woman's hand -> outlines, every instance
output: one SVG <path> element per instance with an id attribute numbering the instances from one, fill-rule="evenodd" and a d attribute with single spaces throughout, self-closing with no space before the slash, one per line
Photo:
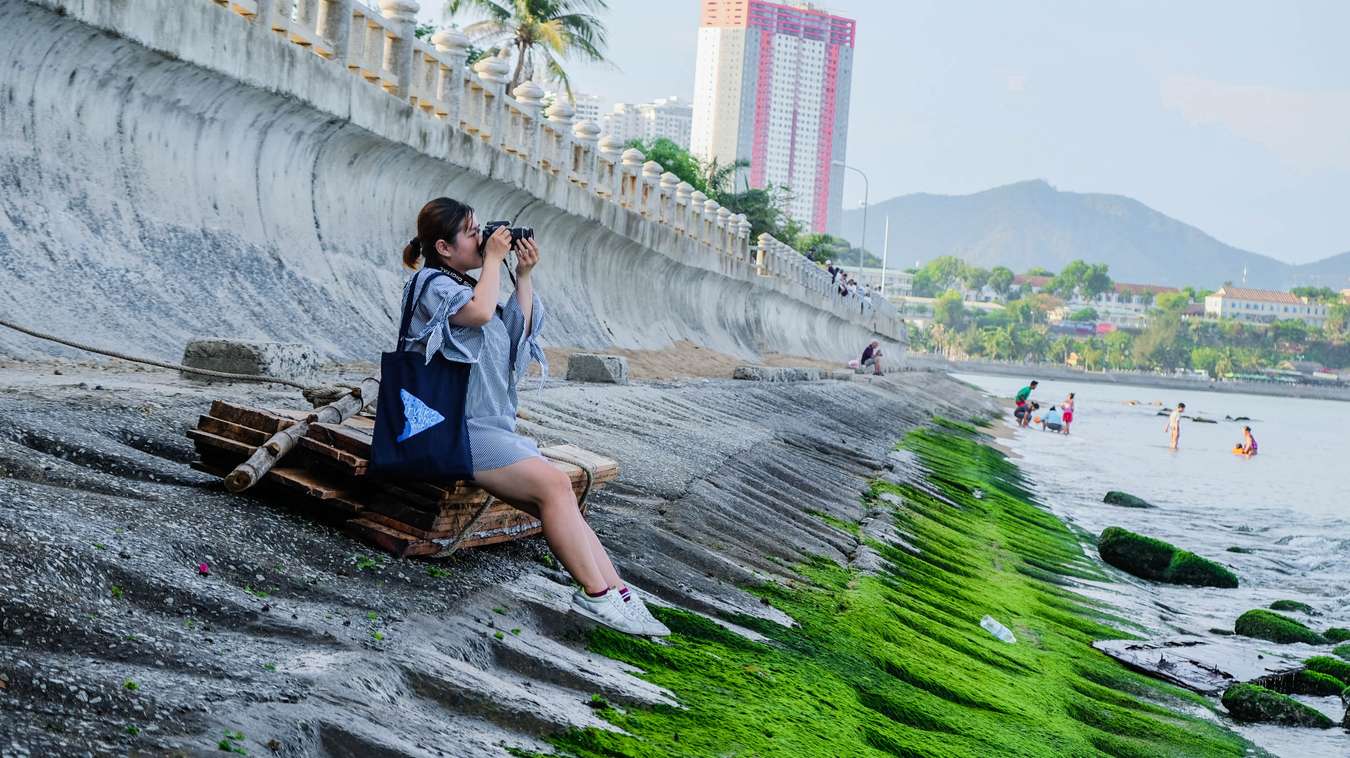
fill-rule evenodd
<path id="1" fill-rule="evenodd" d="M 517 245 L 517 259 L 516 274 L 518 278 L 528 276 L 539 261 L 540 257 L 538 246 L 533 238 L 527 238 L 519 241 Z"/>
<path id="2" fill-rule="evenodd" d="M 510 230 L 506 225 L 497 228 L 485 243 L 484 254 L 484 263 L 498 264 L 505 259 L 511 244 L 511 235 Z"/>

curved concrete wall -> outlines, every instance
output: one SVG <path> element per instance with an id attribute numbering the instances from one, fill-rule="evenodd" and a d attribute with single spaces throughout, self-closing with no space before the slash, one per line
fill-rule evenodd
<path id="1" fill-rule="evenodd" d="M 875 330 L 795 296 L 781 283 L 759 283 L 745 262 L 707 257 L 676 233 L 559 180 L 535 179 L 462 132 L 429 127 L 413 108 L 274 35 L 263 36 L 221 7 L 197 0 L 0 2 L 0 307 L 12 319 L 79 339 L 175 359 L 190 337 L 208 335 L 305 342 L 338 359 L 372 359 L 391 344 L 402 272 L 397 258 L 422 203 L 441 194 L 464 199 L 477 207 L 480 219 L 511 218 L 536 228 L 547 258 L 537 277 L 552 319 L 543 336 L 552 345 L 657 349 L 681 339 L 749 358 L 768 351 L 844 359 L 853 355 Z M 21 356 L 50 347 L 0 329 L 0 351 Z"/>

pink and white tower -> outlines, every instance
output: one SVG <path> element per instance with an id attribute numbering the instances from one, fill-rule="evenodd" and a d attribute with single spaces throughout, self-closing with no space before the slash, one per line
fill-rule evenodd
<path id="1" fill-rule="evenodd" d="M 841 222 L 843 173 L 832 161 L 844 161 L 856 21 L 831 14 L 808 3 L 778 3 L 761 0 L 703 0 L 698 40 L 691 149 L 696 157 L 726 165 L 736 160 L 749 160 L 749 174 L 741 176 L 753 187 L 785 185 L 791 189 L 790 215 L 812 231 L 837 233 Z"/>

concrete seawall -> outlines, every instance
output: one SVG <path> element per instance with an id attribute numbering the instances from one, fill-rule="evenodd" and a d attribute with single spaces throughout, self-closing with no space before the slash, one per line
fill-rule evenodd
<path id="1" fill-rule="evenodd" d="M 0 289 L 4 313 L 40 329 L 162 358 L 176 358 L 190 337 L 206 335 L 305 342 L 334 359 L 370 359 L 390 345 L 402 278 L 398 257 L 421 203 L 440 194 L 467 200 L 482 219 L 505 218 L 536 228 L 547 258 L 537 277 L 551 317 L 543 337 L 554 346 L 660 349 L 680 339 L 751 360 L 765 351 L 845 360 L 877 332 L 889 343 L 903 338 L 903 327 L 891 320 L 863 320 L 844 307 L 804 295 L 789 280 L 763 277 L 743 259 L 709 256 L 694 241 L 557 176 L 549 176 L 463 132 L 436 123 L 377 87 L 209 2 L 40 0 L 2 0 L 0 9 Z M 0 352 L 21 356 L 56 349 L 10 333 L 0 333 Z"/>

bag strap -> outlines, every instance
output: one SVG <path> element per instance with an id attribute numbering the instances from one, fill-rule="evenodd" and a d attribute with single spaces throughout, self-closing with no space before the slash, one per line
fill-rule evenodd
<path id="1" fill-rule="evenodd" d="M 421 273 L 415 275 L 413 280 L 410 284 L 408 295 L 404 303 L 398 341 L 395 351 L 402 351 L 404 343 L 408 338 L 407 334 L 412 320 L 413 310 L 431 281 L 446 274 L 442 271 L 434 269 L 431 275 L 422 278 L 419 285 L 418 278 Z"/>

